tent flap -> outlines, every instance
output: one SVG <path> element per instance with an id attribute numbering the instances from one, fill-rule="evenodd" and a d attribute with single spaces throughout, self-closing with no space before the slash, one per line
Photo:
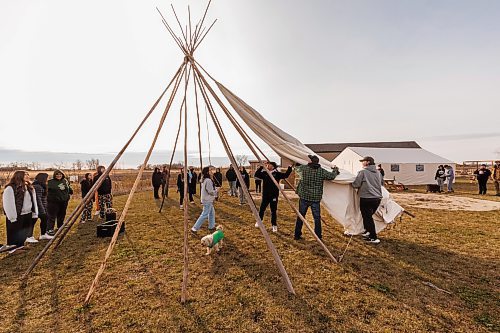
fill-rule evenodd
<path id="1" fill-rule="evenodd" d="M 217 81 L 217 86 L 236 112 L 252 131 L 275 151 L 279 156 L 287 158 L 297 163 L 305 164 L 309 162 L 308 154 L 316 154 L 294 137 L 285 132 L 267 120 L 259 113 Z M 356 177 L 345 170 L 341 169 L 339 174 L 334 181 L 324 181 L 324 193 L 322 203 L 332 217 L 344 227 L 345 232 L 352 234 L 360 234 L 364 229 L 359 208 L 359 197 L 351 184 Z M 388 223 L 392 223 L 396 217 L 403 211 L 402 207 L 392 200 L 387 191 L 383 189 L 384 198 L 377 212 L 374 216 L 377 232 L 383 230 Z M 318 155 L 322 167 L 329 170 L 334 164 Z"/>

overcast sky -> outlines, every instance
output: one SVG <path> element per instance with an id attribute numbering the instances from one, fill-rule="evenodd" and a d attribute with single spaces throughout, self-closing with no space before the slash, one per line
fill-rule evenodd
<path id="1" fill-rule="evenodd" d="M 219 19 L 194 56 L 211 74 L 278 126 L 306 143 L 416 140 L 425 148 L 452 160 L 492 159 L 500 156 L 500 1 L 421 0 L 395 1 L 368 0 L 364 1 L 214 0 L 205 23 Z M 182 55 L 163 26 L 155 7 L 162 10 L 171 24 L 176 25 L 167 1 L 110 1 L 0 0 L 0 111 L 1 115 L 0 148 L 42 151 L 101 153 L 119 151 L 182 62 Z M 178 122 L 178 105 L 174 104 L 158 144 L 158 150 L 172 149 Z M 144 151 L 148 149 L 160 113 L 151 120 L 131 147 L 131 151 Z M 224 151 L 213 127 L 209 127 L 212 156 L 224 156 Z M 243 141 L 224 123 L 236 154 L 245 152 Z M 197 146 L 194 112 L 192 108 L 188 133 L 190 150 Z M 191 1 L 193 22 L 201 17 L 206 1 Z M 186 1 L 172 1 L 183 21 L 187 18 Z M 208 154 L 208 141 L 203 108 L 202 117 L 203 154 Z"/>

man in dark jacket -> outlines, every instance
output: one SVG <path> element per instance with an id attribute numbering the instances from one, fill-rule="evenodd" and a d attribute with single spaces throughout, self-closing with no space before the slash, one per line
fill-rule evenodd
<path id="1" fill-rule="evenodd" d="M 373 215 L 377 210 L 382 198 L 382 190 L 381 188 L 384 182 L 379 171 L 376 169 L 374 160 L 371 156 L 367 156 L 360 160 L 363 165 L 363 169 L 359 171 L 356 178 L 352 184 L 354 188 L 358 189 L 358 194 L 360 198 L 360 207 L 365 233 L 362 235 L 370 242 L 376 244 L 380 243 L 380 241 L 377 237 Z"/>
<path id="2" fill-rule="evenodd" d="M 48 217 L 47 230 L 53 230 L 56 223 L 58 228 L 59 228 L 63 225 L 69 200 L 73 192 L 70 184 L 61 170 L 55 170 L 52 179 L 49 180 L 47 186 L 48 191 L 47 200 L 47 207 Z"/>
<path id="3" fill-rule="evenodd" d="M 479 190 L 479 195 L 486 195 L 487 189 L 487 182 L 491 175 L 492 174 L 490 170 L 486 168 L 486 164 L 482 164 L 479 169 L 474 172 L 474 176 L 475 175 L 478 182 Z"/>
<path id="4" fill-rule="evenodd" d="M 152 184 L 154 191 L 154 198 L 156 199 L 160 199 L 159 193 L 158 192 L 162 184 L 163 179 L 163 175 L 158 167 L 155 167 L 154 171 L 152 175 Z"/>
<path id="5" fill-rule="evenodd" d="M 265 212 L 268 206 L 270 206 L 271 212 L 271 217 L 272 231 L 277 233 L 277 210 L 279 194 L 279 190 L 270 175 L 265 171 L 264 171 L 262 165 L 255 173 L 255 177 L 262 179 L 263 184 L 262 199 L 259 214 L 260 218 L 263 219 Z M 273 178 L 274 178 L 279 184 L 280 180 L 288 178 L 292 171 L 292 167 L 290 165 L 285 173 L 281 172 L 277 170 L 277 164 L 274 162 L 268 162 L 266 165 L 267 170 L 271 172 Z M 254 225 L 258 228 L 258 222 Z"/>
<path id="6" fill-rule="evenodd" d="M 236 173 L 234 169 L 232 163 L 226 173 L 226 178 L 229 184 L 229 192 L 230 196 L 237 196 L 237 192 L 236 185 L 237 178 Z"/>
<path id="7" fill-rule="evenodd" d="M 196 195 L 196 188 L 198 180 L 198 176 L 194 170 L 194 167 L 191 166 L 189 169 L 188 174 L 188 187 L 189 197 L 190 203 L 194 203 L 193 196 L 195 193 Z"/>
<path id="8" fill-rule="evenodd" d="M 319 163 L 319 158 L 314 155 L 308 155 L 312 163 L 305 165 L 296 166 L 296 173 L 300 180 L 296 191 L 299 196 L 299 212 L 304 218 L 310 206 L 313 215 L 315 226 L 315 233 L 321 240 L 322 234 L 320 204 L 323 193 L 323 182 L 326 180 L 333 180 L 339 173 L 338 167 L 333 167 L 331 172 L 323 169 Z M 297 240 L 301 239 L 303 221 L 297 216 L 294 239 Z"/>
<path id="9" fill-rule="evenodd" d="M 214 178 L 214 182 L 215 186 L 219 188 L 222 187 L 223 177 L 220 168 L 217 168 L 216 171 L 213 176 Z"/>

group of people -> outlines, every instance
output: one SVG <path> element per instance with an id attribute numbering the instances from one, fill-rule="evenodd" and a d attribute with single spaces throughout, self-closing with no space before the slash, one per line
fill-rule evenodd
<path id="1" fill-rule="evenodd" d="M 479 195 L 486 195 L 487 191 L 487 183 L 490 178 L 493 180 L 496 192 L 495 196 L 500 196 L 500 185 L 499 187 L 500 179 L 500 161 L 496 161 L 493 167 L 493 170 L 489 170 L 486 165 L 487 164 L 483 164 L 473 173 L 478 183 L 479 191 Z"/>
<path id="2" fill-rule="evenodd" d="M 49 240 L 53 238 L 57 229 L 61 228 L 64 222 L 69 201 L 73 192 L 72 186 L 62 170 L 54 170 L 51 180 L 47 173 L 38 173 L 32 183 L 30 175 L 27 171 L 18 170 L 14 172 L 2 195 L 3 207 L 6 217 L 7 244 L 5 249 L 17 250 L 24 247 L 25 243 L 36 243 L 40 240 Z M 111 180 L 108 175 L 97 190 L 98 194 L 99 212 L 100 217 L 104 218 L 106 209 L 112 208 Z M 86 196 L 93 184 L 101 177 L 105 169 L 102 165 L 93 176 L 88 172 L 80 183 L 82 198 Z M 90 200 L 85 206 L 82 212 L 81 221 L 83 223 L 92 219 L 92 212 L 93 200 Z M 34 237 L 33 231 L 37 221 L 40 221 L 40 236 L 38 240 Z"/>
<path id="3" fill-rule="evenodd" d="M 311 209 L 314 221 L 314 231 L 318 238 L 322 240 L 321 203 L 323 192 L 323 181 L 328 180 L 334 180 L 339 174 L 339 169 L 334 166 L 330 172 L 320 166 L 318 157 L 314 155 L 309 155 L 310 163 L 303 165 L 295 164 L 295 170 L 299 181 L 296 191 L 299 197 L 299 212 L 302 216 L 306 215 L 309 208 Z M 377 210 L 382 198 L 382 188 L 384 181 L 382 174 L 376 166 L 373 158 L 368 156 L 361 160 L 363 168 L 358 174 L 352 185 L 357 190 L 360 197 L 360 208 L 365 231 L 362 236 L 371 243 L 377 244 L 381 242 L 377 236 L 373 215 Z M 279 194 L 279 184 L 280 180 L 288 178 L 293 169 L 290 165 L 285 172 L 279 172 L 276 162 L 267 162 L 265 166 L 266 170 L 261 166 L 254 174 L 262 183 L 262 199 L 259 211 L 261 221 L 268 207 L 270 207 L 272 231 L 278 232 L 277 213 Z M 198 232 L 207 219 L 209 231 L 215 231 L 215 215 L 214 202 L 217 198 L 221 183 L 221 176 L 214 176 L 220 172 L 220 168 L 214 173 L 211 167 L 206 167 L 202 169 L 201 180 L 201 201 L 203 209 L 199 217 L 190 230 L 194 233 Z M 242 186 L 238 186 L 239 181 L 232 165 L 226 173 L 226 177 L 229 183 L 229 195 L 237 196 L 235 188 L 239 189 L 238 197 L 244 197 Z M 301 218 L 297 217 L 295 225 L 294 240 L 301 240 L 303 223 Z M 249 176 L 245 169 L 240 167 L 240 172 L 247 187 L 249 186 Z M 258 221 L 254 226 L 259 227 Z"/>
<path id="4" fill-rule="evenodd" d="M 435 179 L 439 188 L 440 193 L 444 191 L 443 188 L 445 183 L 447 186 L 447 192 L 449 193 L 454 192 L 453 185 L 455 177 L 455 173 L 451 165 L 439 165 L 437 171 L 436 169 Z"/>

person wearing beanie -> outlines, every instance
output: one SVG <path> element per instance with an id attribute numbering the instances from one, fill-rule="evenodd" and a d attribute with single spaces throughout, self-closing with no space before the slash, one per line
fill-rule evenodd
<path id="1" fill-rule="evenodd" d="M 277 210 L 279 194 L 279 189 L 274 182 L 272 178 L 274 178 L 279 184 L 280 180 L 288 178 L 292 171 L 292 167 L 290 165 L 285 173 L 277 171 L 277 164 L 274 162 L 268 162 L 266 165 L 267 170 L 271 171 L 272 177 L 267 172 L 263 170 L 264 166 L 260 166 L 255 173 L 255 177 L 257 177 L 261 179 L 263 183 L 262 199 L 259 212 L 259 215 L 262 221 L 266 210 L 268 206 L 270 206 L 271 212 L 271 216 L 272 232 L 278 232 L 277 221 Z M 258 222 L 254 226 L 259 227 Z"/>
<path id="2" fill-rule="evenodd" d="M 374 244 L 380 243 L 380 241 L 377 237 L 373 215 L 377 210 L 380 204 L 382 197 L 382 188 L 384 180 L 380 173 L 376 168 L 374 158 L 367 156 L 360 160 L 363 166 L 363 169 L 359 171 L 356 178 L 352 184 L 353 188 L 358 189 L 358 194 L 360 198 L 360 207 L 365 233 L 362 234 L 366 240 Z"/>
<path id="3" fill-rule="evenodd" d="M 323 169 L 319 163 L 319 158 L 314 155 L 308 155 L 311 162 L 306 165 L 298 165 L 295 169 L 300 179 L 296 191 L 300 199 L 299 202 L 299 211 L 302 216 L 305 216 L 310 206 L 314 220 L 315 226 L 314 230 L 316 235 L 321 239 L 322 235 L 320 204 L 323 194 L 323 182 L 326 180 L 333 180 L 339 173 L 338 167 L 333 167 L 331 172 Z M 294 236 L 295 241 L 302 239 L 302 229 L 303 223 L 299 216 L 296 221 Z"/>
<path id="4" fill-rule="evenodd" d="M 475 176 L 478 182 L 479 190 L 479 195 L 486 195 L 487 189 L 487 182 L 490 177 L 492 174 L 490 170 L 486 168 L 486 164 L 482 164 L 479 169 L 477 169 L 474 173 Z"/>

